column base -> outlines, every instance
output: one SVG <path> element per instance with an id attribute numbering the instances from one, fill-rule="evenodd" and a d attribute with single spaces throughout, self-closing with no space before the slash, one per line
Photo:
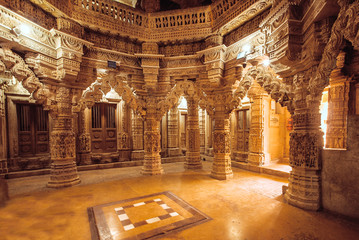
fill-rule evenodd
<path id="1" fill-rule="evenodd" d="M 263 166 L 265 162 L 265 154 L 261 153 L 249 153 L 248 158 L 248 163 L 252 165 L 259 166 Z"/>
<path id="2" fill-rule="evenodd" d="M 164 171 L 161 165 L 161 160 L 160 156 L 145 156 L 143 168 L 142 168 L 140 173 L 143 175 L 160 175 L 164 173 Z"/>
<path id="3" fill-rule="evenodd" d="M 90 153 L 80 153 L 76 156 L 78 157 L 77 162 L 78 165 L 88 165 L 92 164 L 91 155 Z"/>
<path id="4" fill-rule="evenodd" d="M 52 165 L 51 166 L 50 179 L 47 185 L 47 187 L 52 188 L 56 188 L 67 187 L 75 185 L 80 183 L 80 180 L 77 172 L 77 168 L 75 162 L 71 159 L 72 160 L 67 160 L 53 161 Z"/>
<path id="5" fill-rule="evenodd" d="M 212 177 L 219 180 L 225 180 L 233 178 L 233 172 L 231 166 L 231 159 L 227 153 L 225 154 L 220 154 L 216 153 L 214 157 L 214 161 L 212 166 L 211 177 Z"/>
<path id="6" fill-rule="evenodd" d="M 162 167 L 158 169 L 154 169 L 142 168 L 140 173 L 143 175 L 161 175 L 165 172 L 164 171 Z"/>
<path id="7" fill-rule="evenodd" d="M 183 156 L 182 152 L 180 148 L 169 148 L 167 149 L 168 157 L 170 157 Z"/>
<path id="8" fill-rule="evenodd" d="M 284 195 L 285 200 L 290 204 L 297 207 L 307 210 L 317 211 L 321 208 L 320 177 L 316 170 L 298 169 L 293 168 L 290 174 L 289 181 L 288 189 L 286 191 Z"/>
<path id="9" fill-rule="evenodd" d="M 215 179 L 220 180 L 225 180 L 232 179 L 233 177 L 233 173 L 232 171 L 227 173 L 217 172 L 212 171 L 210 176 Z"/>
<path id="10" fill-rule="evenodd" d="M 7 159 L 6 158 L 4 159 L 0 159 L 0 173 L 8 173 L 7 163 Z"/>
<path id="11" fill-rule="evenodd" d="M 184 166 L 185 169 L 202 169 L 202 163 L 200 162 L 198 163 L 185 163 Z"/>
<path id="12" fill-rule="evenodd" d="M 47 187 L 52 188 L 60 188 L 73 186 L 78 184 L 82 181 L 78 178 L 76 179 L 75 179 L 67 181 L 63 181 L 59 182 L 61 181 L 55 182 L 49 181 L 47 185 Z"/>
<path id="13" fill-rule="evenodd" d="M 135 150 L 131 152 L 131 159 L 132 161 L 136 161 L 143 160 L 144 158 L 144 150 Z"/>
<path id="14" fill-rule="evenodd" d="M 187 150 L 186 155 L 186 161 L 184 165 L 184 168 L 187 169 L 202 169 L 202 164 L 201 159 L 200 152 L 188 152 Z"/>

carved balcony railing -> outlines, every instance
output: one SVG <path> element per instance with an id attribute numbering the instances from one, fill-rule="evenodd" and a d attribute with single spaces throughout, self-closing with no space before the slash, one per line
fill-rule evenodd
<path id="1" fill-rule="evenodd" d="M 208 6 L 152 13 L 146 13 L 142 11 L 112 0 L 65 0 L 61 1 L 53 0 L 0 0 L 0 3 L 4 2 L 13 9 L 20 8 L 24 4 L 30 2 L 41 8 L 46 12 L 55 16 L 54 20 L 59 17 L 71 18 L 84 26 L 107 33 L 118 34 L 138 39 L 142 41 L 166 41 L 190 39 L 202 39 L 207 37 L 214 32 L 218 32 L 224 35 L 231 31 L 239 25 L 262 12 L 271 5 L 272 0 L 220 0 Z"/>
<path id="2" fill-rule="evenodd" d="M 146 26 L 145 23 L 147 23 L 147 17 L 142 13 L 135 11 L 124 5 L 114 1 L 104 0 L 75 0 L 74 3 L 80 4 L 83 9 L 93 11 L 93 12 L 108 16 L 114 19 L 127 24 L 131 25 L 142 26 Z"/>

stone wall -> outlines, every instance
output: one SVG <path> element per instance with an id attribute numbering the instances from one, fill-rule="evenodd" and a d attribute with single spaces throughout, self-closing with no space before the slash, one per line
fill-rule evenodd
<path id="1" fill-rule="evenodd" d="M 351 217 L 355 218 L 359 218 L 359 202 L 356 200 L 359 199 L 359 137 L 359 128 L 357 127 L 359 124 L 359 115 L 348 115 L 348 145 L 347 150 L 323 149 L 322 189 L 322 200 L 324 209 Z"/>

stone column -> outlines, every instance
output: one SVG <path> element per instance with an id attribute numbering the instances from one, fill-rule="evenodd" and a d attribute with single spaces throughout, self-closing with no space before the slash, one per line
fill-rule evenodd
<path id="1" fill-rule="evenodd" d="M 345 149 L 347 144 L 346 145 L 347 137 L 347 126 L 348 106 L 349 96 L 350 78 L 346 76 L 342 73 L 342 68 L 344 67 L 345 53 L 341 52 L 337 58 L 337 68 L 333 70 L 330 76 L 330 83 L 328 95 L 328 113 L 327 126 L 326 141 L 325 148 L 340 148 Z"/>
<path id="2" fill-rule="evenodd" d="M 229 115 L 230 114 L 226 113 L 224 104 L 215 106 L 215 110 L 214 114 L 215 124 L 213 136 L 213 147 L 214 157 L 212 170 L 211 175 L 212 177 L 220 180 L 224 180 L 229 179 L 233 177 L 233 173 L 231 168 L 230 147 L 230 124 Z"/>
<path id="3" fill-rule="evenodd" d="M 295 90 L 294 105 L 295 108 L 293 118 L 294 129 L 290 134 L 290 154 L 289 159 L 292 170 L 290 174 L 288 189 L 286 190 L 285 199 L 291 204 L 298 207 L 309 210 L 318 210 L 321 206 L 321 178 L 320 174 L 321 166 L 321 153 L 323 145 L 323 134 L 320 129 L 320 115 L 319 108 L 321 95 L 315 98 L 311 96 L 307 96 L 305 85 L 301 80 L 294 80 L 299 82 Z"/>
<path id="4" fill-rule="evenodd" d="M 155 114 L 148 112 L 152 110 L 148 110 L 146 118 L 144 124 L 144 164 L 140 174 L 147 175 L 159 175 L 163 173 L 163 169 L 161 165 L 161 161 L 160 152 L 161 151 L 160 144 L 160 121 Z"/>
<path id="5" fill-rule="evenodd" d="M 182 155 L 179 146 L 179 111 L 176 105 L 169 111 L 168 118 L 168 153 L 169 157 Z"/>
<path id="6" fill-rule="evenodd" d="M 199 120 L 200 136 L 200 153 L 203 154 L 205 153 L 205 149 L 206 145 L 205 136 L 206 138 L 205 131 L 206 131 L 205 126 L 206 113 L 205 110 L 201 109 L 200 110 Z"/>
<path id="7" fill-rule="evenodd" d="M 124 101 L 122 101 L 117 105 L 118 109 L 117 113 L 118 119 L 118 123 L 117 144 L 117 148 L 119 155 L 119 161 L 127 161 L 131 158 L 130 141 L 130 137 L 128 131 L 129 127 L 130 117 L 129 110 Z"/>
<path id="8" fill-rule="evenodd" d="M 212 117 L 208 114 L 207 113 L 206 120 L 206 144 L 205 149 L 206 155 L 213 157 L 213 136 Z"/>
<path id="9" fill-rule="evenodd" d="M 132 145 L 131 160 L 135 161 L 139 160 L 143 160 L 144 154 L 143 139 L 144 141 L 143 130 L 143 121 L 139 115 L 134 112 L 132 112 Z"/>
<path id="10" fill-rule="evenodd" d="M 185 168 L 188 169 L 201 169 L 202 165 L 200 157 L 200 134 L 199 127 L 198 106 L 198 102 L 192 98 L 188 98 L 187 101 L 188 110 L 187 111 L 187 138 L 186 143 L 187 147 L 186 156 Z"/>
<path id="11" fill-rule="evenodd" d="M 267 101 L 268 95 L 264 91 L 260 85 L 254 81 L 253 82 L 251 88 L 248 92 L 248 96 L 252 99 L 251 110 L 251 123 L 249 133 L 249 148 L 248 163 L 253 165 L 262 166 L 270 159 L 266 159 L 268 155 L 265 150 L 265 121 L 264 123 L 265 117 L 265 101 Z"/>
<path id="12" fill-rule="evenodd" d="M 91 164 L 91 158 L 90 154 L 91 150 L 91 138 L 89 126 L 89 121 L 90 117 L 88 113 L 89 109 L 84 109 L 78 113 L 79 125 L 78 147 L 79 164 L 82 165 L 86 165 Z"/>
<path id="13" fill-rule="evenodd" d="M 72 98 L 72 94 L 70 89 L 61 86 L 57 91 L 56 96 L 57 108 L 57 112 L 51 114 L 53 117 L 53 122 L 54 126 L 50 135 L 50 145 L 51 161 L 50 180 L 46 186 L 56 188 L 70 186 L 80 183 L 80 180 L 77 172 L 76 161 L 76 144 L 75 134 L 73 130 L 73 125 L 72 106 L 71 102 Z"/>
<path id="14" fill-rule="evenodd" d="M 6 125 L 5 106 L 5 94 L 4 87 L 0 79 L 0 174 L 2 173 L 6 173 L 8 172 L 7 163 L 7 141 L 6 137 L 7 135 L 6 131 L 7 127 Z"/>

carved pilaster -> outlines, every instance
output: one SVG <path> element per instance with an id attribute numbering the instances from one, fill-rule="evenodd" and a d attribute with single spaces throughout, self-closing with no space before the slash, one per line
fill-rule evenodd
<path id="1" fill-rule="evenodd" d="M 1 79 L 0 81 L 0 174 L 2 173 L 6 173 L 8 172 L 7 161 L 7 144 L 6 135 L 7 137 L 6 131 L 7 127 L 6 125 L 5 106 L 5 105 L 4 84 Z"/>
<path id="2" fill-rule="evenodd" d="M 285 194 L 285 199 L 291 204 L 298 207 L 309 210 L 318 210 L 321 205 L 321 180 L 320 176 L 321 164 L 321 153 L 323 145 L 323 134 L 320 130 L 320 112 L 319 114 L 320 97 L 311 100 L 307 99 L 305 92 L 299 85 L 304 85 L 301 83 L 297 85 L 297 89 L 295 93 L 295 109 L 293 117 L 294 129 L 290 135 L 290 165 L 292 168 L 290 175 L 288 188 Z"/>
<path id="3" fill-rule="evenodd" d="M 198 106 L 198 102 L 188 97 L 187 102 L 188 109 L 187 122 L 187 142 L 186 140 L 187 146 L 186 157 L 185 168 L 188 169 L 198 169 L 202 168 L 202 165 L 200 157 L 200 132 L 199 127 Z"/>
<path id="4" fill-rule="evenodd" d="M 160 121 L 156 117 L 149 114 L 146 118 L 144 124 L 144 164 L 140 174 L 147 175 L 158 175 L 164 173 L 161 165 L 161 160 L 160 153 L 161 149 L 160 144 Z"/>
<path id="5" fill-rule="evenodd" d="M 207 135 L 206 142 L 205 151 L 206 155 L 211 156 L 213 156 L 213 121 L 212 117 L 208 114 L 207 113 L 206 120 L 206 137 Z"/>
<path id="6" fill-rule="evenodd" d="M 179 111 L 176 105 L 169 111 L 168 118 L 168 154 L 170 157 L 173 156 L 179 156 L 181 153 L 179 146 Z"/>
<path id="7" fill-rule="evenodd" d="M 200 137 L 200 153 L 203 154 L 205 153 L 205 143 L 206 145 L 205 138 L 205 124 L 206 114 L 205 110 L 201 109 L 200 108 L 199 115 L 199 119 Z"/>
<path id="8" fill-rule="evenodd" d="M 230 147 L 230 125 L 229 114 L 225 112 L 225 105 L 217 105 L 214 114 L 215 124 L 213 136 L 213 147 L 214 157 L 213 166 L 211 174 L 212 177 L 220 180 L 224 180 L 229 179 L 233 177 L 233 173 L 231 168 Z"/>
<path id="9" fill-rule="evenodd" d="M 337 68 L 331 73 L 330 80 L 329 92 L 328 97 L 328 115 L 327 124 L 326 143 L 325 148 L 346 148 L 347 132 L 347 125 L 348 105 L 349 95 L 350 79 L 341 72 L 341 70 L 344 66 L 345 53 L 341 52 L 337 58 Z"/>
<path id="10" fill-rule="evenodd" d="M 143 121 L 139 115 L 132 111 L 132 145 L 131 160 L 135 161 L 138 160 L 143 160 L 144 154 L 144 143 L 143 145 L 144 137 L 143 133 L 144 129 L 144 126 Z"/>
<path id="11" fill-rule="evenodd" d="M 118 119 L 118 126 L 119 131 L 117 137 L 117 145 L 118 143 L 117 149 L 119 153 L 120 161 L 125 161 L 130 159 L 130 153 L 131 155 L 130 146 L 130 136 L 128 133 L 128 126 L 130 118 L 129 119 L 129 114 L 130 112 L 124 101 L 121 101 L 118 105 L 119 110 Z"/>
<path id="12" fill-rule="evenodd" d="M 260 86 L 257 82 L 253 81 L 251 88 L 248 93 L 252 100 L 251 109 L 251 122 L 249 134 L 249 148 L 248 163 L 254 165 L 261 166 L 268 162 L 268 155 L 265 151 L 265 125 L 264 121 L 265 117 L 265 101 L 267 100 L 268 96 Z"/>
<path id="13" fill-rule="evenodd" d="M 88 122 L 90 118 L 89 113 L 89 109 L 85 109 L 81 111 L 80 111 L 78 115 L 79 125 L 78 147 L 78 157 L 79 155 L 78 163 L 82 165 L 91 164 L 91 158 L 90 154 L 91 150 L 91 137 L 89 127 L 89 122 Z"/>
<path id="14" fill-rule="evenodd" d="M 72 94 L 70 89 L 63 87 L 59 87 L 56 94 L 57 111 L 52 113 L 54 126 L 50 136 L 51 167 L 50 180 L 47 186 L 56 188 L 70 186 L 80 183 L 75 160 L 76 160 L 76 155 L 75 134 L 73 130 L 73 121 L 71 100 L 72 98 Z"/>

